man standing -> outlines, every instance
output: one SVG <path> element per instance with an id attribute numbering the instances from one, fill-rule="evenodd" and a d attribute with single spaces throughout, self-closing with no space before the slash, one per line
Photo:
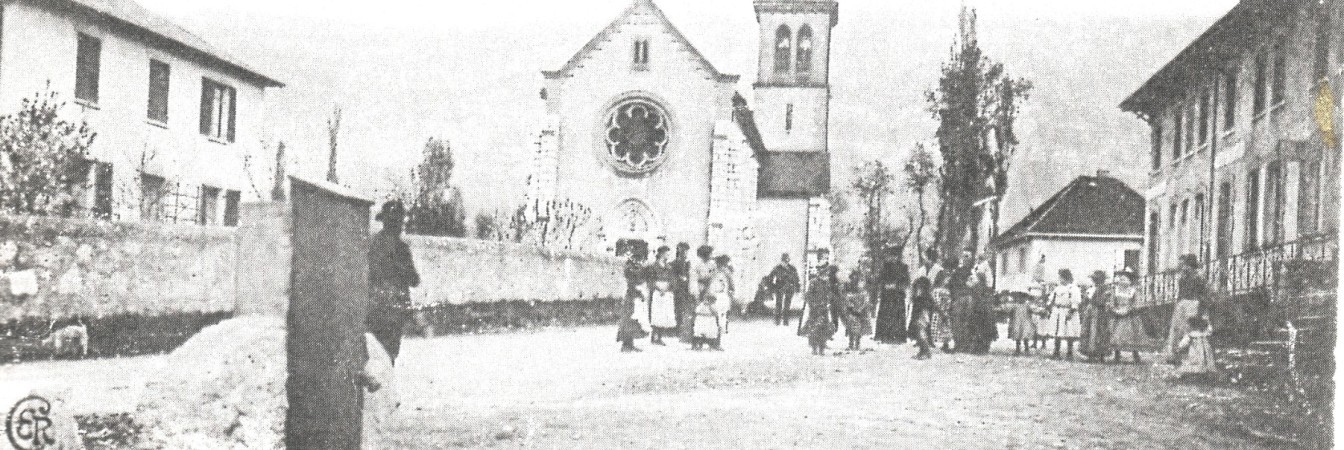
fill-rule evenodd
<path id="1" fill-rule="evenodd" d="M 800 282 L 797 270 L 790 262 L 790 254 L 784 253 L 781 257 L 781 262 L 772 271 L 769 275 L 769 284 L 775 298 L 775 325 L 782 325 L 789 325 L 788 317 L 792 298 L 798 291 L 800 287 Z"/>
<path id="2" fill-rule="evenodd" d="M 690 246 L 686 242 L 677 243 L 675 257 L 671 264 L 676 277 L 676 282 L 674 288 L 676 299 L 677 328 L 684 335 L 688 333 L 690 316 L 694 314 L 695 300 L 691 298 L 691 266 L 688 257 Z"/>
<path id="3" fill-rule="evenodd" d="M 383 228 L 371 238 L 368 257 L 369 267 L 370 308 L 365 322 L 369 330 L 385 348 L 394 365 L 400 349 L 403 328 L 411 316 L 409 288 L 419 285 L 420 279 L 416 270 L 409 247 L 401 238 L 405 209 L 399 199 L 385 202 L 375 219 L 383 223 Z"/>
<path id="4" fill-rule="evenodd" d="M 906 317 L 905 290 L 910 283 L 908 266 L 901 261 L 902 247 L 888 247 L 884 253 L 883 263 L 878 283 L 880 290 L 880 305 L 878 313 L 875 340 L 884 343 L 904 343 L 906 339 Z"/>

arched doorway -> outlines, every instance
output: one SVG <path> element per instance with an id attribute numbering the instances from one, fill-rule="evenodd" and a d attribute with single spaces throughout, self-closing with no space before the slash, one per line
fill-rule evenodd
<path id="1" fill-rule="evenodd" d="M 603 240 L 607 243 L 607 247 L 618 255 L 622 255 L 631 250 L 637 248 L 651 250 L 662 244 L 661 227 L 651 209 L 642 201 L 638 199 L 627 199 L 620 203 L 604 217 L 602 229 Z"/>

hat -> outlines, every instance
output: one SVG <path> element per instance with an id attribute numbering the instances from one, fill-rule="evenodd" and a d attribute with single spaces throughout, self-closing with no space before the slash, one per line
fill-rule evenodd
<path id="1" fill-rule="evenodd" d="M 406 212 L 405 208 L 400 200 L 390 200 L 383 204 L 380 211 L 375 216 L 375 220 L 386 223 L 392 221 L 400 223 L 405 218 Z"/>

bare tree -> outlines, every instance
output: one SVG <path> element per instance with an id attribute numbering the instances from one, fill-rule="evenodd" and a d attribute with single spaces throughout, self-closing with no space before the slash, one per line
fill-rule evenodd
<path id="1" fill-rule="evenodd" d="M 334 183 L 339 183 L 339 179 L 337 174 L 338 146 L 338 141 L 342 115 L 342 109 L 339 105 L 335 105 L 332 114 L 327 121 L 327 129 L 329 141 L 329 156 L 327 177 L 327 181 Z"/>
<path id="2" fill-rule="evenodd" d="M 924 254 L 923 247 L 924 243 L 923 232 L 927 217 L 927 210 L 925 202 L 926 193 L 931 184 L 936 184 L 938 180 L 938 168 L 931 151 L 923 144 L 919 142 L 911 151 L 904 168 L 907 189 L 916 195 L 917 208 L 918 212 L 917 220 L 911 220 L 911 229 L 919 265 L 924 263 Z"/>

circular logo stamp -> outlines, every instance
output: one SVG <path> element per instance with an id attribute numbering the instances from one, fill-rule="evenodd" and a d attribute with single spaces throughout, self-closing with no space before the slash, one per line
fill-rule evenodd
<path id="1" fill-rule="evenodd" d="M 6 417 L 5 427 L 7 438 L 15 449 L 24 450 L 44 449 L 54 445 L 56 441 L 52 434 L 51 405 L 49 401 L 39 396 L 31 395 L 22 399 L 13 406 Z"/>

